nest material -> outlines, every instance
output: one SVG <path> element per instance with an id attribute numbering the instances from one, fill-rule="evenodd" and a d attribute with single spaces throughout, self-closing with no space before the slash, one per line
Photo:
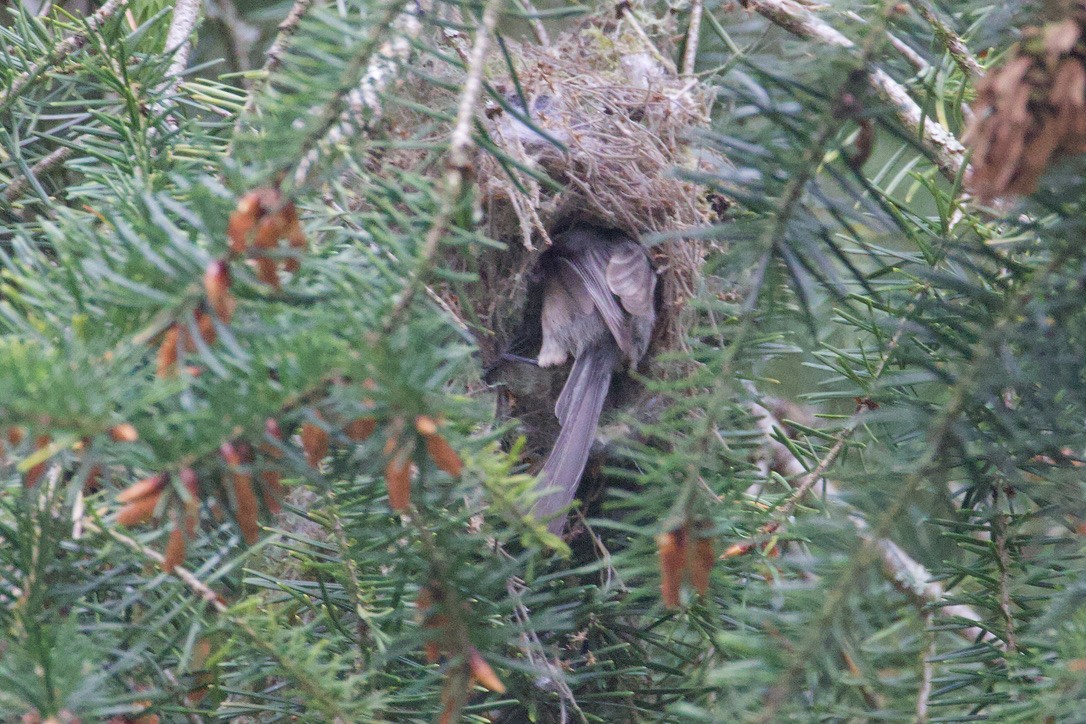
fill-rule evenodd
<path id="1" fill-rule="evenodd" d="M 509 48 L 517 76 L 512 78 L 504 63 L 494 66 L 493 83 L 529 121 L 525 123 L 496 103 L 487 109 L 490 138 L 513 163 L 503 163 L 491 154 L 480 154 L 476 171 L 490 236 L 508 243 L 508 253 L 519 259 L 500 262 L 503 285 L 517 287 L 493 291 L 515 307 L 538 251 L 549 245 L 551 235 L 577 222 L 618 229 L 637 239 L 650 232 L 669 237 L 651 250 L 660 278 L 661 299 L 654 347 L 674 347 L 682 338 L 678 314 L 692 294 L 703 257 L 701 243 L 681 238 L 682 231 L 708 223 L 713 215 L 700 187 L 677 176 L 675 170 L 693 163 L 688 143 L 692 130 L 708 123 L 707 101 L 698 84 L 671 75 L 637 36 L 590 25 L 565 35 L 549 48 L 524 43 Z M 538 179 L 536 175 L 551 179 L 552 185 Z"/>

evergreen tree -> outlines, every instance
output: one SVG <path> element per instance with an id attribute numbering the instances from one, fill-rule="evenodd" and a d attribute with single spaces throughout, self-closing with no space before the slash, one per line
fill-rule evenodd
<path id="1" fill-rule="evenodd" d="M 1086 702 L 1086 619 L 1082 537 L 1086 532 L 1086 249 L 1085 245 L 1086 9 L 1082 2 L 759 0 L 582 6 L 384 0 L 27 2 L 6 5 L 0 27 L 0 713 L 3 721 L 936 721 L 1080 721 Z M 659 320 L 649 361 L 615 385 L 567 536 L 554 536 L 532 514 L 536 471 L 553 439 L 554 375 L 503 360 L 538 348 L 537 262 L 556 223 L 584 217 L 638 234 L 660 271 Z"/>

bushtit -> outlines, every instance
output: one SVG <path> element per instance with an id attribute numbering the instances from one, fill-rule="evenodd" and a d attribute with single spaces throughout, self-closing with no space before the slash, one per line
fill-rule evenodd
<path id="1" fill-rule="evenodd" d="M 565 515 L 554 517 L 572 502 L 587 461 L 613 374 L 624 368 L 635 368 L 647 350 L 655 319 L 655 275 L 644 247 L 620 233 L 588 227 L 578 227 L 556 238 L 554 246 L 543 256 L 544 292 L 542 315 L 542 344 L 537 362 L 542 368 L 564 364 L 571 355 L 575 360 L 554 409 L 562 430 L 540 473 L 539 484 L 547 493 L 537 501 L 533 513 L 543 519 L 551 518 L 547 528 L 558 535 L 565 525 Z"/>

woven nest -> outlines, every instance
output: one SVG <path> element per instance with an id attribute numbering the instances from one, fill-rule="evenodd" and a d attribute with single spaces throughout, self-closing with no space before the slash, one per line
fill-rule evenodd
<path id="1" fill-rule="evenodd" d="M 637 240 L 651 233 L 667 237 L 650 250 L 659 276 L 659 307 L 654 350 L 682 344 L 680 313 L 693 292 L 704 255 L 700 242 L 682 239 L 682 231 L 709 223 L 714 217 L 700 187 L 677 176 L 676 169 L 689 168 L 694 157 L 687 146 L 693 130 L 708 123 L 707 99 L 698 84 L 676 78 L 636 36 L 589 25 L 561 37 L 551 46 L 509 43 L 517 77 L 513 78 L 502 58 L 496 60 L 488 77 L 514 112 L 493 101 L 486 109 L 486 125 L 491 139 L 507 159 L 500 161 L 495 153 L 480 153 L 475 167 L 489 236 L 506 243 L 506 250 L 473 267 L 488 288 L 485 294 L 472 295 L 486 304 L 473 310 L 495 332 L 495 348 L 517 335 L 517 322 L 531 312 L 528 298 L 535 264 L 554 234 L 576 223 L 619 229 Z"/>

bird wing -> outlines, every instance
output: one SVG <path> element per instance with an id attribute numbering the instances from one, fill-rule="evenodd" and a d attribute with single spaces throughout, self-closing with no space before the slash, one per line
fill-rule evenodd
<path id="1" fill-rule="evenodd" d="M 583 253 L 559 259 L 558 270 L 566 289 L 574 299 L 578 307 L 583 310 L 595 308 L 614 338 L 619 348 L 628 359 L 632 356 L 633 344 L 631 332 L 627 324 L 623 310 L 607 282 L 606 275 L 608 255 L 605 249 L 594 247 Z"/>
<path id="2" fill-rule="evenodd" d="M 632 315 L 646 317 L 654 314 L 654 302 L 656 278 L 644 249 L 635 242 L 627 241 L 614 246 L 606 268 L 606 280 L 609 290 L 618 297 L 624 309 Z"/>

